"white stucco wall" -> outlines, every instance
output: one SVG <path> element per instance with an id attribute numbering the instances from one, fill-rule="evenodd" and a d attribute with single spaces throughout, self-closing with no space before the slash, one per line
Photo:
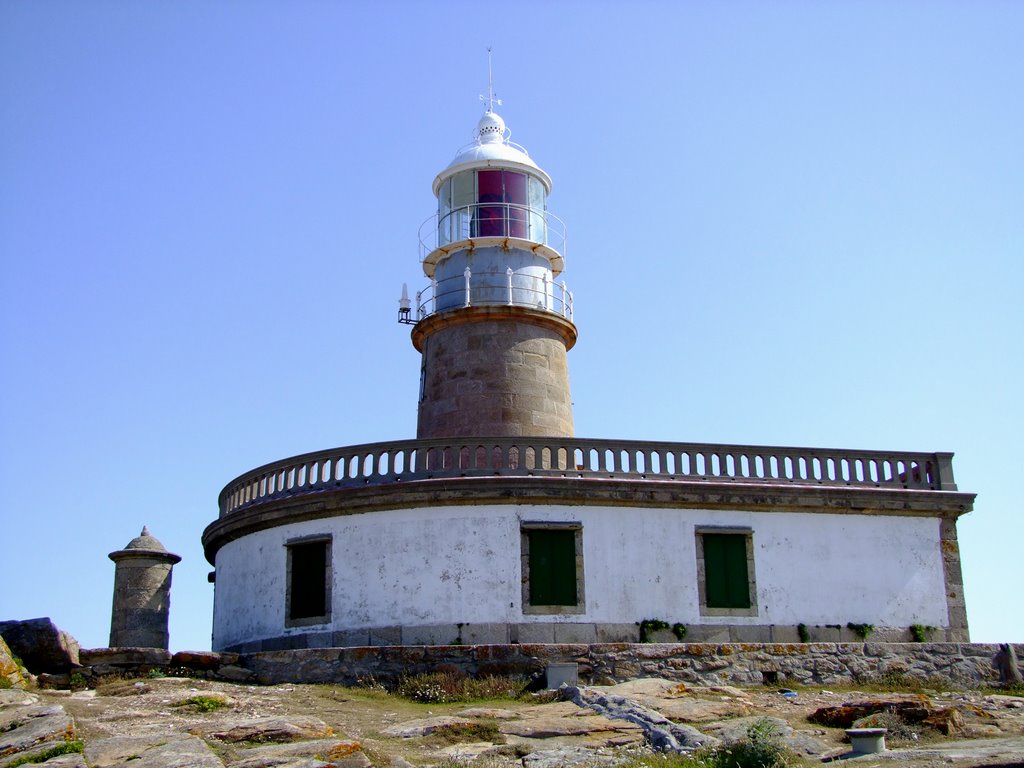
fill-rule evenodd
<path id="1" fill-rule="evenodd" d="M 937 518 L 807 513 L 606 507 L 493 505 L 480 507 L 447 507 L 386 511 L 298 523 L 252 534 L 225 545 L 218 553 L 214 619 L 214 648 L 287 634 L 398 625 L 566 621 L 597 623 L 631 623 L 654 617 L 686 624 L 845 624 L 850 621 L 905 627 L 915 622 L 942 627 L 948 624 Z M 523 521 L 580 522 L 583 527 L 586 609 L 572 616 L 523 615 L 521 603 L 520 526 Z M 694 527 L 729 526 L 753 529 L 758 615 L 747 617 L 701 617 L 699 608 Z M 332 535 L 332 624 L 290 630 L 285 628 L 286 542 L 299 536 Z"/>

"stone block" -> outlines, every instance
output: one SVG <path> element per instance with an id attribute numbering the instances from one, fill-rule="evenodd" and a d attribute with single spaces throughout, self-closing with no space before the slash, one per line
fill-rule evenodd
<path id="1" fill-rule="evenodd" d="M 772 625 L 770 628 L 771 642 L 776 643 L 784 643 L 789 644 L 802 642 L 800 637 L 798 627 L 791 625 Z"/>
<path id="2" fill-rule="evenodd" d="M 370 630 L 366 629 L 355 629 L 351 630 L 341 630 L 333 633 L 333 643 L 334 647 L 351 647 L 366 646 L 370 645 Z"/>
<path id="3" fill-rule="evenodd" d="M 172 656 L 170 652 L 166 650 L 153 648 L 103 648 L 82 650 L 79 655 L 80 663 L 84 666 L 110 665 L 117 666 L 169 666 Z"/>
<path id="4" fill-rule="evenodd" d="M 811 642 L 817 643 L 822 642 L 833 643 L 840 642 L 842 638 L 841 634 L 842 628 L 838 626 L 825 626 L 817 625 L 808 628 Z"/>
<path id="5" fill-rule="evenodd" d="M 596 624 L 596 643 L 634 643 L 639 641 L 639 629 L 637 625 L 632 623 L 614 624 L 606 623 L 608 624 Z"/>
<path id="6" fill-rule="evenodd" d="M 574 687 L 578 685 L 579 675 L 579 664 L 571 662 L 564 663 L 551 663 L 546 666 L 545 671 L 545 684 L 547 689 L 557 689 L 563 684 Z"/>
<path id="7" fill-rule="evenodd" d="M 246 682 L 255 677 L 255 673 L 251 670 L 235 664 L 228 664 L 218 669 L 216 673 L 218 678 L 231 682 Z"/>
<path id="8" fill-rule="evenodd" d="M 648 638 L 647 642 L 654 643 L 669 644 L 679 642 L 678 638 L 675 635 L 670 629 L 664 629 L 648 632 Z M 636 628 L 638 635 L 640 630 Z"/>
<path id="9" fill-rule="evenodd" d="M 287 635 L 274 638 L 264 639 L 261 644 L 261 651 L 281 651 L 302 649 L 306 647 L 306 639 L 305 635 Z"/>
<path id="10" fill-rule="evenodd" d="M 509 640 L 509 625 L 505 623 L 478 623 L 476 624 L 464 624 L 461 630 L 461 636 L 464 643 L 470 645 L 494 645 L 507 644 Z"/>
<path id="11" fill-rule="evenodd" d="M 910 632 L 909 628 L 886 627 L 881 627 L 872 632 L 868 639 L 874 643 L 900 643 L 907 642 L 911 640 Z"/>
<path id="12" fill-rule="evenodd" d="M 751 643 L 767 643 L 772 641 L 771 632 L 771 627 L 767 625 L 735 625 L 730 628 L 730 637 L 732 642 Z"/>
<path id="13" fill-rule="evenodd" d="M 188 651 L 175 652 L 170 660 L 170 665 L 174 667 L 184 667 L 192 670 L 203 671 L 216 669 L 223 665 L 237 663 L 239 654 L 229 653 L 223 653 Z"/>
<path id="14" fill-rule="evenodd" d="M 597 642 L 597 634 L 595 624 L 589 623 L 558 623 L 554 625 L 554 642 L 558 644 L 592 644 Z"/>
<path id="15" fill-rule="evenodd" d="M 894 650 L 888 645 L 881 642 L 877 642 L 873 636 L 870 642 L 866 642 L 864 646 L 864 655 L 868 657 L 877 657 L 882 658 L 890 656 Z"/>
<path id="16" fill-rule="evenodd" d="M 318 633 L 309 633 L 305 635 L 306 641 L 305 647 L 310 648 L 329 648 L 334 647 L 333 636 L 334 632 L 322 632 Z"/>
<path id="17" fill-rule="evenodd" d="M 369 629 L 369 640 L 368 644 L 372 646 L 399 646 L 403 644 L 402 637 L 402 628 L 399 626 L 388 626 L 386 627 L 378 627 Z"/>
<path id="18" fill-rule="evenodd" d="M 524 644 L 535 644 L 537 643 L 548 644 L 555 642 L 554 629 L 554 624 L 550 623 L 523 623 L 516 625 L 517 635 L 517 642 Z"/>
<path id="19" fill-rule="evenodd" d="M 450 645 L 459 635 L 459 627 L 455 624 L 441 624 L 439 625 L 426 625 L 401 628 L 401 645 Z"/>
<path id="20" fill-rule="evenodd" d="M 702 625 L 704 626 L 689 628 L 687 638 L 687 642 L 712 643 L 730 643 L 730 629 L 728 626 L 706 625 Z"/>

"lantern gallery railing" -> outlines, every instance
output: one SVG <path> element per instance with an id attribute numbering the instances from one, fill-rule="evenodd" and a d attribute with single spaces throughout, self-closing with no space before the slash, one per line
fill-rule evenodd
<path id="1" fill-rule="evenodd" d="M 784 483 L 810 485 L 955 491 L 950 453 L 916 453 L 604 440 L 572 438 L 491 438 L 384 442 L 325 450 L 278 461 L 250 471 L 229 483 L 219 496 L 221 517 L 272 500 L 345 488 L 404 483 L 441 478 L 516 476 L 637 479 L 676 482 Z"/>
<path id="2" fill-rule="evenodd" d="M 515 272 L 509 267 L 502 271 L 472 271 L 467 266 L 461 275 L 438 280 L 434 278 L 429 285 L 416 293 L 416 319 L 419 320 L 437 312 L 464 307 L 484 305 L 516 305 L 554 312 L 571 321 L 574 316 L 574 299 L 565 282 L 555 283 L 549 270 L 542 270 L 540 274 L 525 271 Z"/>
<path id="3" fill-rule="evenodd" d="M 420 256 L 422 262 L 434 251 L 450 244 L 475 238 L 502 237 L 515 238 L 545 245 L 564 256 L 566 245 L 566 228 L 564 222 L 552 213 L 542 209 L 519 204 L 500 202 L 482 202 L 462 206 L 442 215 L 435 214 L 427 219 L 419 228 Z"/>

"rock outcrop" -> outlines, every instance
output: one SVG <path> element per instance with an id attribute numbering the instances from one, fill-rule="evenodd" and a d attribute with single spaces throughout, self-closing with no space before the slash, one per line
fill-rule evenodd
<path id="1" fill-rule="evenodd" d="M 13 654 L 17 655 L 28 670 L 33 674 L 50 673 L 65 673 L 79 666 L 79 644 L 75 638 L 55 625 L 49 617 L 28 620 L 0 622 L 0 634 Z"/>
<path id="2" fill-rule="evenodd" d="M 0 635 L 0 689 L 7 688 L 14 688 L 25 689 L 27 685 L 20 667 L 3 638 Z"/>

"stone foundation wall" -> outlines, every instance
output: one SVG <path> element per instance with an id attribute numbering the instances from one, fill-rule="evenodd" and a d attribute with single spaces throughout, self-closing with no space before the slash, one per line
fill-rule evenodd
<path id="1" fill-rule="evenodd" d="M 226 651 L 245 654 L 273 651 L 374 646 L 471 645 L 543 644 L 580 645 L 636 644 L 640 639 L 640 629 L 636 623 L 534 622 L 530 623 L 480 623 L 390 626 L 353 630 L 295 633 L 225 647 Z M 802 638 L 799 625 L 730 624 L 686 625 L 685 642 L 705 644 L 799 644 Z M 804 627 L 810 643 L 863 643 L 851 628 L 839 625 L 812 625 Z M 913 640 L 909 627 L 879 627 L 873 629 L 868 639 L 874 643 L 908 643 Z M 929 628 L 928 638 L 935 642 L 967 642 L 966 631 L 954 628 Z M 671 630 L 659 630 L 648 637 L 651 643 L 678 643 Z"/>
<path id="2" fill-rule="evenodd" d="M 241 682 L 354 684 L 371 678 L 386 683 L 406 675 L 446 669 L 459 670 L 470 675 L 538 675 L 551 663 L 577 663 L 582 683 L 607 684 L 643 677 L 661 677 L 690 683 L 755 685 L 793 682 L 814 685 L 853 683 L 895 674 L 920 678 L 941 677 L 969 687 L 1000 683 L 997 661 L 1001 650 L 996 644 L 939 643 L 754 643 L 547 644 L 439 646 L 398 646 L 308 649 L 247 654 L 196 652 L 171 653 L 155 649 L 127 648 L 82 651 L 79 673 L 87 683 L 113 676 L 141 676 L 157 673 Z M 69 684 L 70 675 L 43 675 L 39 683 L 56 687 Z M 1024 643 L 1013 646 L 1018 659 L 1024 659 Z"/>

